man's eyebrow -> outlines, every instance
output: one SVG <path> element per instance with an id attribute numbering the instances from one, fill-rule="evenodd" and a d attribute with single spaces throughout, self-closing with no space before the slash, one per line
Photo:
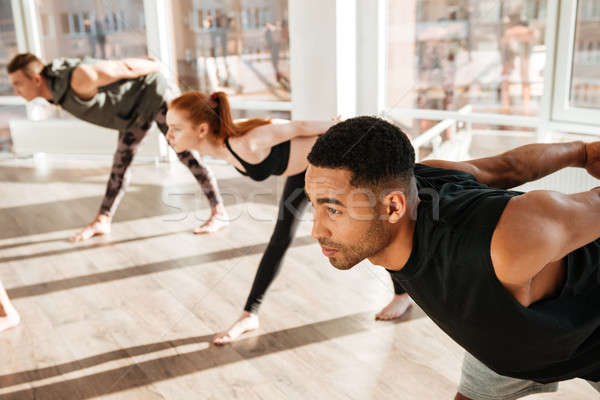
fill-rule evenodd
<path id="1" fill-rule="evenodd" d="M 333 204 L 345 207 L 345 205 L 340 201 L 334 198 L 328 198 L 325 197 L 317 199 L 316 203 L 320 205 L 323 204 Z M 304 192 L 309 201 L 312 203 L 312 202 L 308 193 L 305 189 Z"/>
<path id="2" fill-rule="evenodd" d="M 330 198 L 324 197 L 322 198 L 318 198 L 317 200 L 317 204 L 321 205 L 322 204 L 333 204 L 341 206 L 344 206 L 344 204 L 340 201 L 334 198 Z"/>

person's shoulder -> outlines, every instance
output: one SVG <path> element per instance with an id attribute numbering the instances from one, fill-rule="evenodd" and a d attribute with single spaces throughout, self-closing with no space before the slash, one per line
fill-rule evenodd
<path id="1" fill-rule="evenodd" d="M 52 73 L 59 74 L 62 72 L 71 70 L 78 67 L 84 60 L 80 58 L 60 57 L 54 59 L 46 65 L 46 69 L 47 69 Z"/>

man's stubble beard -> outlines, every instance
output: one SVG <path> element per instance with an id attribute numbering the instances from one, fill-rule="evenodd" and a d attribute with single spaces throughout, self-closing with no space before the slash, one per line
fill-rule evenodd
<path id="1" fill-rule="evenodd" d="M 359 263 L 379 252 L 389 244 L 391 235 L 383 229 L 383 223 L 378 218 L 374 218 L 371 222 L 369 229 L 365 235 L 365 237 L 356 244 L 348 246 L 333 242 L 319 241 L 321 244 L 338 250 L 345 257 L 339 258 L 333 257 L 329 258 L 330 263 L 337 269 L 342 270 L 349 270 Z"/>

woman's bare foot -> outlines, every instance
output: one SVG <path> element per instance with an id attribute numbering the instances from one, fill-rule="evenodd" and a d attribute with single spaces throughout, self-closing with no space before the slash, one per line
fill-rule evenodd
<path id="1" fill-rule="evenodd" d="M 0 304 L 0 332 L 16 326 L 20 323 L 20 317 L 18 313 L 10 303 L 5 301 L 3 304 Z"/>
<path id="2" fill-rule="evenodd" d="M 396 319 L 402 316 L 414 303 L 413 299 L 406 293 L 404 293 L 399 295 L 395 294 L 391 302 L 378 313 L 376 314 L 375 318 L 378 320 L 391 320 Z"/>
<path id="3" fill-rule="evenodd" d="M 90 223 L 79 232 L 71 237 L 70 240 L 72 242 L 77 242 L 84 241 L 94 236 L 98 235 L 102 235 L 110 233 L 111 227 L 111 217 L 103 214 L 98 214 L 91 223 Z"/>
<path id="4" fill-rule="evenodd" d="M 194 229 L 193 234 L 208 234 L 213 233 L 221 229 L 226 226 L 229 222 L 229 218 L 227 213 L 222 205 L 218 205 L 213 207 L 211 216 L 208 221 L 207 221 L 198 228 Z"/>
<path id="5" fill-rule="evenodd" d="M 235 323 L 226 331 L 222 332 L 215 336 L 213 343 L 217 345 L 221 345 L 233 342 L 240 336 L 244 333 L 254 330 L 259 329 L 259 320 L 258 315 L 245 311 L 243 311 L 241 315 Z"/>

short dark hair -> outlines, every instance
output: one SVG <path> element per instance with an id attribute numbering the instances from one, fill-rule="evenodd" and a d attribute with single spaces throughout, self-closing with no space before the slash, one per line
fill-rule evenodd
<path id="1" fill-rule="evenodd" d="M 409 187 L 414 173 L 415 159 L 414 149 L 408 137 L 401 129 L 390 123 L 377 117 L 361 116 L 341 122 L 333 126 L 323 135 L 319 137 L 308 156 L 309 163 L 316 167 L 348 170 L 353 174 L 350 184 L 356 187 L 376 187 L 381 188 L 385 185 L 396 184 L 400 182 Z"/>
<path id="2" fill-rule="evenodd" d="M 22 53 L 18 54 L 11 59 L 7 65 L 7 70 L 8 74 L 13 73 L 21 69 L 28 78 L 32 78 L 36 73 L 41 73 L 44 67 L 43 63 L 35 54 L 29 53 Z"/>

